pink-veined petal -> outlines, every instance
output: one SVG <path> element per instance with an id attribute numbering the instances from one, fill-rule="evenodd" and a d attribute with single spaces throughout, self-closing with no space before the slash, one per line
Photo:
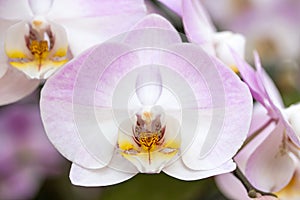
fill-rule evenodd
<path id="1" fill-rule="evenodd" d="M 87 152 L 80 140 L 79 136 L 78 136 L 76 124 L 74 120 L 73 99 L 73 93 L 76 76 L 82 64 L 91 51 L 91 50 L 81 55 L 78 59 L 69 62 L 67 66 L 61 70 L 47 81 L 43 88 L 41 96 L 41 114 L 46 132 L 50 140 L 62 155 L 63 155 L 68 159 L 82 166 L 89 168 L 100 168 L 105 165 L 99 162 Z"/>
<path id="2" fill-rule="evenodd" d="M 232 161 L 229 161 L 218 167 L 214 169 L 206 170 L 193 170 L 186 166 L 181 159 L 179 159 L 173 163 L 162 170 L 168 175 L 181 180 L 186 180 L 188 181 L 201 179 L 216 175 L 230 172 L 234 170 L 236 166 Z"/>
<path id="3" fill-rule="evenodd" d="M 79 166 L 73 163 L 71 168 L 70 175 L 70 179 L 73 185 L 86 186 L 92 187 L 99 186 L 104 186 L 116 184 L 127 180 L 131 178 L 137 174 L 137 172 L 135 173 L 126 173 L 118 171 L 108 167 L 106 167 L 99 169 L 87 169 Z"/>
<path id="4" fill-rule="evenodd" d="M 165 5 L 170 9 L 176 13 L 180 16 L 182 16 L 182 0 L 158 0 L 161 2 Z"/>
<path id="5" fill-rule="evenodd" d="M 227 67 L 215 59 L 209 57 L 201 48 L 196 45 L 188 45 L 185 44 L 172 47 L 172 51 L 185 58 L 189 62 L 186 64 L 180 63 L 180 60 L 173 58 L 166 61 L 171 65 L 179 65 L 184 69 L 181 73 L 191 85 L 190 85 L 196 95 L 198 118 L 194 119 L 191 118 L 189 123 L 193 123 L 193 121 L 198 120 L 197 127 L 185 124 L 182 125 L 182 132 L 183 152 L 183 161 L 189 168 L 200 170 L 216 168 L 231 159 L 240 147 L 245 139 L 249 129 L 252 111 L 252 99 L 248 88 L 244 83 L 240 81 L 239 77 L 235 74 Z M 196 108 L 191 104 L 187 104 L 182 108 L 188 111 Z M 186 65 L 191 65 L 195 68 L 189 69 Z M 238 116 L 236 113 L 240 113 Z"/>
<path id="6" fill-rule="evenodd" d="M 265 103 L 267 96 L 267 95 L 265 91 L 261 82 L 261 80 L 257 80 L 257 74 L 255 70 L 244 60 L 239 56 L 237 52 L 235 52 L 232 48 L 231 52 L 233 56 L 236 61 L 237 67 L 243 79 L 248 86 L 254 98 L 267 108 L 268 108 L 268 104 Z"/>
<path id="7" fill-rule="evenodd" d="M 19 20 L 30 19 L 30 18 L 32 15 L 31 10 L 28 3 L 28 0 L 0 0 L 0 18 L 5 19 L 15 20 Z"/>
<path id="8" fill-rule="evenodd" d="M 283 108 L 284 106 L 281 95 L 280 94 L 275 84 L 269 76 L 262 67 L 258 53 L 255 50 L 254 55 L 255 60 L 255 64 L 257 71 L 258 77 L 260 78 L 267 93 L 268 97 L 273 104 L 274 105 L 278 108 Z"/>
<path id="9" fill-rule="evenodd" d="M 282 124 L 278 124 L 277 126 L 258 148 L 254 152 L 249 159 L 246 168 L 246 175 L 255 188 L 268 192 L 274 192 L 278 191 L 288 184 L 292 177 L 294 173 L 296 165 L 293 160 L 287 152 L 283 143 L 284 130 L 284 126 Z"/>
<path id="10" fill-rule="evenodd" d="M 40 81 L 35 79 L 30 79 L 24 74 L 18 70 L 13 68 L 9 67 L 5 74 L 0 78 L 0 105 L 3 105 L 15 102 L 23 98 L 31 93 L 37 88 L 40 83 Z"/>
<path id="11" fill-rule="evenodd" d="M 132 27 L 131 31 L 125 37 L 123 42 L 135 48 L 150 47 L 166 48 L 168 46 L 175 43 L 180 43 L 181 41 L 180 35 L 178 33 L 171 23 L 168 20 L 161 16 L 156 14 L 150 14 L 145 17 Z"/>
<path id="12" fill-rule="evenodd" d="M 201 2 L 200 1 L 190 0 L 183 0 L 182 2 L 183 14 L 183 22 L 186 34 L 187 34 L 189 40 L 198 44 L 203 45 L 202 47 L 209 53 L 213 55 L 215 54 L 214 48 L 213 45 L 213 36 L 215 33 L 215 28 L 212 24 L 208 14 L 201 4 Z"/>

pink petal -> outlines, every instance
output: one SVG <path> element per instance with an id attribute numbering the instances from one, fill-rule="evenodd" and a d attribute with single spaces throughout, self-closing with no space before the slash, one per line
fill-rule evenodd
<path id="1" fill-rule="evenodd" d="M 8 0 L 10 1 L 4 0 L 0 0 L 0 19 L 3 18 L 1 19 L 19 20 L 30 19 L 31 15 L 32 17 L 31 10 L 28 4 L 28 0 Z"/>
<path id="2" fill-rule="evenodd" d="M 126 19 L 123 17 L 128 17 L 131 15 L 146 15 L 146 8 L 143 0 L 113 0 L 115 1 L 107 0 L 96 1 L 92 0 L 60 0 L 58 1 L 54 1 L 51 9 L 48 15 L 50 19 L 62 19 L 87 18 L 100 17 L 104 20 L 109 19 L 116 17 Z"/>
<path id="3" fill-rule="evenodd" d="M 246 175 L 254 186 L 258 189 L 268 192 L 274 192 L 278 191 L 288 184 L 291 179 L 293 175 L 295 170 L 295 166 L 294 162 L 284 147 L 282 142 L 283 140 L 284 126 L 280 123 L 271 133 L 265 140 L 255 151 L 251 156 L 248 161 L 246 168 Z"/>
<path id="4" fill-rule="evenodd" d="M 248 63 L 244 60 L 233 50 L 231 51 L 233 56 L 236 61 L 237 66 L 242 77 L 246 84 L 248 85 L 251 92 L 254 98 L 263 105 L 267 108 L 268 108 L 268 104 L 265 103 L 267 96 L 262 84 L 262 80 L 258 79 L 256 72 Z"/>
<path id="5" fill-rule="evenodd" d="M 187 34 L 189 41 L 191 41 L 201 45 L 205 45 L 204 49 L 208 52 L 212 54 L 214 54 L 213 46 L 212 41 L 213 36 L 215 33 L 215 28 L 212 24 L 210 19 L 209 16 L 206 11 L 202 6 L 200 1 L 190 0 L 184 0 L 183 2 L 182 0 L 183 16 L 183 22 L 186 34 Z"/>
<path id="6" fill-rule="evenodd" d="M 5 74 L 1 79 L 0 77 L 0 105 L 3 105 L 15 102 L 23 98 L 31 93 L 37 88 L 40 83 L 40 81 L 35 79 L 30 79 L 24 74 L 18 70 L 11 67 L 9 67 Z"/>
<path id="7" fill-rule="evenodd" d="M 91 187 L 100 186 L 104 186 L 116 184 L 127 180 L 131 178 L 137 174 L 138 173 L 126 173 L 112 169 L 113 168 L 106 167 L 99 169 L 87 169 L 79 166 L 73 163 L 71 168 L 70 175 L 70 179 L 72 183 L 72 184 L 82 186 L 93 186 Z"/>
<path id="8" fill-rule="evenodd" d="M 168 66 L 173 66 L 185 79 L 189 84 L 194 94 L 198 105 L 192 105 L 192 98 L 187 101 L 183 101 L 181 106 L 188 114 L 183 118 L 182 125 L 183 161 L 189 168 L 200 170 L 216 168 L 231 159 L 235 154 L 245 139 L 249 129 L 251 119 L 252 107 L 252 99 L 249 91 L 246 85 L 240 81 L 238 76 L 225 66 L 216 60 L 207 56 L 207 54 L 199 47 L 195 45 L 185 44 L 174 46 L 171 50 L 173 53 L 181 56 L 179 58 L 168 56 L 166 60 Z M 185 88 L 181 93 L 189 98 L 185 93 L 189 90 Z M 188 64 L 180 60 L 181 57 L 188 61 Z M 194 111 L 198 112 L 195 116 L 192 112 Z"/>
<path id="9" fill-rule="evenodd" d="M 161 2 L 166 5 L 166 6 L 172 10 L 180 16 L 182 16 L 182 0 L 158 0 Z"/>
<path id="10" fill-rule="evenodd" d="M 232 161 L 229 161 L 218 167 L 214 169 L 206 170 L 193 170 L 186 166 L 181 159 L 179 159 L 163 169 L 163 173 L 164 172 L 170 176 L 182 180 L 190 181 L 193 180 L 197 180 L 201 179 L 220 174 L 230 172 L 234 170 L 236 166 Z"/>
<path id="11" fill-rule="evenodd" d="M 90 168 L 99 168 L 105 166 L 100 162 L 99 162 L 86 151 L 80 139 L 74 118 L 73 101 L 73 93 L 76 76 L 84 60 L 91 52 L 91 50 L 81 55 L 75 62 L 75 60 L 71 61 L 55 75 L 47 81 L 42 90 L 40 106 L 41 106 L 41 114 L 46 132 L 50 140 L 59 151 L 63 155 L 68 159 L 80 165 Z"/>
<path id="12" fill-rule="evenodd" d="M 215 180 L 216 184 L 220 190 L 227 198 L 232 199 L 237 199 L 250 200 L 252 199 L 248 197 L 248 193 L 246 189 L 240 181 L 231 173 L 225 173 L 227 174 L 222 174 L 215 177 Z"/>
<path id="13" fill-rule="evenodd" d="M 283 108 L 284 106 L 281 96 L 275 84 L 269 76 L 262 67 L 261 64 L 259 56 L 257 52 L 254 52 L 255 64 L 257 71 L 258 78 L 263 82 L 263 85 L 266 91 L 270 101 L 271 102 L 278 108 Z"/>
<path id="14" fill-rule="evenodd" d="M 159 15 L 155 14 L 150 14 L 145 17 L 138 22 L 125 37 L 123 42 L 129 45 L 133 48 L 151 47 L 166 48 L 170 45 L 176 43 L 182 43 L 180 36 L 176 30 L 170 22 L 166 19 Z"/>

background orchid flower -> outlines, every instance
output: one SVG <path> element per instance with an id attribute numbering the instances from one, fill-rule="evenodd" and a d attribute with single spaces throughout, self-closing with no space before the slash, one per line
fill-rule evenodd
<path id="1" fill-rule="evenodd" d="M 261 131 L 259 135 L 250 142 L 239 152 L 235 158 L 235 160 L 240 169 L 246 176 L 254 187 L 263 191 L 275 193 L 279 199 L 297 199 L 300 197 L 299 188 L 299 156 L 300 150 L 289 140 L 287 140 L 287 136 L 285 134 L 283 125 L 274 122 L 267 126 Z M 216 182 L 221 191 L 230 199 L 249 199 L 247 190 L 246 190 L 241 182 L 233 175 L 228 173 L 228 174 L 221 175 L 216 177 Z M 261 121 L 262 117 L 268 118 L 267 111 L 262 106 L 257 104 L 254 110 L 254 115 L 252 121 L 252 129 L 251 133 L 261 128 L 260 126 L 257 126 L 257 122 Z"/>
<path id="2" fill-rule="evenodd" d="M 247 142 L 245 147 L 239 152 L 235 158 L 238 166 L 255 188 L 267 192 L 272 192 L 278 195 L 279 199 L 295 199 L 299 198 L 298 185 L 299 187 L 299 169 L 300 153 L 298 144 L 299 134 L 299 130 L 297 126 L 299 118 L 299 105 L 293 105 L 285 109 L 279 93 L 273 82 L 261 66 L 257 52 L 255 57 L 257 72 L 252 68 L 233 52 L 234 56 L 237 60 L 239 70 L 244 80 L 248 85 L 253 96 L 258 102 L 255 108 L 249 135 L 250 140 Z M 222 191 L 230 198 L 246 198 L 247 192 L 241 183 L 233 175 L 227 174 L 216 178 L 217 182 Z M 233 189 L 240 188 L 240 193 L 235 193 Z"/>
<path id="3" fill-rule="evenodd" d="M 134 1 L 119 1 L 99 0 L 101 1 L 61 0 L 57 1 L 51 0 L 37 1 L 39 0 L 4 0 L 0 2 L 0 78 L 0 90 L 1 94 L 0 105 L 14 102 L 27 95 L 31 92 L 39 85 L 40 81 L 35 79 L 46 79 L 74 56 L 76 56 L 84 50 L 126 30 L 146 14 L 145 6 L 142 0 Z"/>
<path id="4" fill-rule="evenodd" d="M 203 3 L 209 11 L 214 21 L 219 25 L 221 29 L 236 31 L 244 35 L 247 39 L 246 54 L 249 59 L 252 58 L 252 50 L 257 49 L 265 66 L 270 65 L 281 67 L 279 66 L 283 64 L 283 61 L 298 61 L 300 47 L 299 34 L 300 36 L 299 23 L 300 4 L 298 1 L 288 0 L 287 1 L 283 0 L 272 1 L 266 0 L 261 1 L 253 0 L 241 1 L 227 0 L 220 2 L 213 0 L 204 0 Z"/>
<path id="5" fill-rule="evenodd" d="M 115 184 L 126 180 L 139 173 L 158 173 L 162 171 L 173 177 L 184 180 L 196 180 L 234 170 L 235 165 L 231 159 L 242 144 L 249 129 L 252 106 L 251 96 L 247 88 L 233 72 L 216 59 L 211 57 L 197 45 L 182 43 L 179 35 L 168 21 L 158 15 L 149 15 L 142 20 L 130 31 L 88 50 L 70 62 L 47 81 L 42 91 L 41 104 L 41 114 L 48 137 L 62 155 L 73 162 L 70 174 L 70 178 L 73 184 L 87 186 L 101 186 Z"/>
<path id="6" fill-rule="evenodd" d="M 0 109 L 0 180 L 0 199 L 31 199 L 39 189 L 43 181 L 49 176 L 57 175 L 61 172 L 62 162 L 62 158 L 55 150 L 48 141 L 44 132 L 43 126 L 40 118 L 38 106 L 31 104 L 22 104 L 18 105 L 13 105 Z"/>
<path id="7" fill-rule="evenodd" d="M 212 23 L 210 17 L 205 9 L 202 5 L 200 0 L 184 0 L 180 1 L 168 0 L 159 0 L 161 1 L 177 13 L 182 16 L 183 24 L 185 31 L 189 41 L 199 44 L 205 50 L 210 54 L 216 56 L 221 60 L 228 66 L 236 71 L 236 66 L 235 61 L 232 56 L 228 47 L 235 49 L 238 54 L 243 57 L 245 49 L 245 39 L 242 35 L 237 33 L 233 33 L 229 31 L 217 32 L 216 28 Z"/>

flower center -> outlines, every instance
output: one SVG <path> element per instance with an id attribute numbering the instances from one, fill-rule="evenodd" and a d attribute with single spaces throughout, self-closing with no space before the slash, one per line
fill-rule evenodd
<path id="1" fill-rule="evenodd" d="M 66 32 L 61 26 L 49 22 L 45 19 L 41 17 L 35 17 L 30 23 L 23 21 L 9 28 L 6 35 L 5 42 L 5 51 L 9 60 L 10 65 L 20 70 L 32 78 L 46 78 L 52 74 L 56 69 L 64 64 L 68 61 L 68 44 Z"/>

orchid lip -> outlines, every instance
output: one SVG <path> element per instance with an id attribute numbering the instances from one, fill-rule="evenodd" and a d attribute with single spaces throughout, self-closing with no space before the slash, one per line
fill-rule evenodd
<path id="1" fill-rule="evenodd" d="M 24 21 L 14 25 L 7 30 L 5 41 L 5 51 L 10 65 L 25 73 L 25 74 L 31 78 L 46 78 L 53 73 L 56 69 L 64 64 L 68 61 L 68 45 L 67 38 L 64 28 L 58 25 L 47 21 L 44 17 L 36 16 L 30 22 Z"/>
<path id="2" fill-rule="evenodd" d="M 120 128 L 118 143 L 118 147 L 120 154 L 131 162 L 137 167 L 140 172 L 147 173 L 159 173 L 162 169 L 172 158 L 176 156 L 179 151 L 179 143 L 181 142 L 175 141 L 175 136 L 171 139 L 166 137 L 166 133 L 172 124 L 167 124 L 165 118 L 165 114 L 160 106 L 154 106 L 152 107 L 147 107 L 136 113 L 135 118 L 128 123 L 127 122 L 127 126 L 131 126 L 131 133 L 126 133 L 122 132 L 122 128 Z"/>

